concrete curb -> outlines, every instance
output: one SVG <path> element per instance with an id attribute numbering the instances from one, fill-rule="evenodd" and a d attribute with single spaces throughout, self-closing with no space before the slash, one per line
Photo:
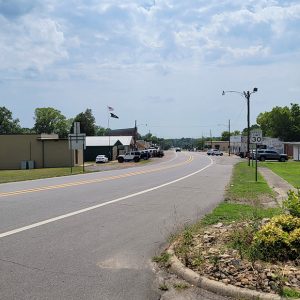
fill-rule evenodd
<path id="1" fill-rule="evenodd" d="M 232 285 L 227 285 L 221 282 L 211 280 L 198 274 L 190 269 L 186 268 L 179 260 L 175 255 L 173 246 L 172 244 L 166 252 L 171 255 L 170 262 L 170 267 L 171 271 L 191 284 L 198 287 L 212 292 L 220 295 L 234 298 L 238 299 L 263 300 L 280 300 L 287 299 L 279 296 L 279 295 L 260 292 L 244 288 L 240 288 Z"/>

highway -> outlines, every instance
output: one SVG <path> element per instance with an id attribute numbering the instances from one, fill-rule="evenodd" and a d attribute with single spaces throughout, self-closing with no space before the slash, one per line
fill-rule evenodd
<path id="1" fill-rule="evenodd" d="M 165 246 L 169 236 L 185 224 L 190 223 L 201 217 L 223 200 L 224 190 L 229 181 L 235 159 L 227 156 L 219 157 L 210 157 L 202 153 L 188 152 L 171 152 L 162 159 L 156 159 L 156 163 L 138 164 L 131 168 L 86 174 L 5 184 L 0 184 L 0 299 L 75 299 L 128 300 L 159 299 L 160 293 L 155 283 L 155 274 L 152 269 L 151 258 L 159 253 Z"/>

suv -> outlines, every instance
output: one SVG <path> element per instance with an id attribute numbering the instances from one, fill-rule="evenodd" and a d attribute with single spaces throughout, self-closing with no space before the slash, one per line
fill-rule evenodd
<path id="1" fill-rule="evenodd" d="M 220 150 L 216 149 L 210 149 L 207 151 L 207 155 L 213 155 L 211 156 L 215 155 L 218 156 L 222 156 L 223 154 Z"/>
<path id="2" fill-rule="evenodd" d="M 274 150 L 263 149 L 259 149 L 257 155 L 257 159 L 261 161 L 270 160 L 277 160 L 281 162 L 284 162 L 288 160 L 288 158 L 287 154 L 281 154 Z M 256 156 L 255 154 L 254 157 Z"/>
<path id="3" fill-rule="evenodd" d="M 133 151 L 125 153 L 125 155 L 119 155 L 117 158 L 119 163 L 127 162 L 130 161 L 139 162 L 141 158 L 141 152 L 139 151 Z"/>

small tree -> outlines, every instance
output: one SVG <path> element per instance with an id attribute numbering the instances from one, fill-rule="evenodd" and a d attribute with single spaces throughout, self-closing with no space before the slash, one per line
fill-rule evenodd
<path id="1" fill-rule="evenodd" d="M 19 119 L 13 119 L 12 114 L 12 112 L 5 107 L 0 107 L 0 134 L 8 134 L 21 133 L 22 130 L 19 124 Z"/>
<path id="2" fill-rule="evenodd" d="M 62 115 L 60 111 L 50 107 L 46 107 L 48 108 L 36 108 L 35 111 L 35 123 L 34 128 L 37 133 L 44 133 L 48 134 L 55 133 L 59 135 L 61 137 L 67 137 L 68 133 L 68 124 L 65 116 L 63 115 Z"/>
<path id="3" fill-rule="evenodd" d="M 86 109 L 86 111 L 78 114 L 74 119 L 74 122 L 80 122 L 80 129 L 81 133 L 85 133 L 88 136 L 95 136 L 96 134 L 96 130 L 95 119 L 92 113 L 92 110 L 90 109 Z"/>

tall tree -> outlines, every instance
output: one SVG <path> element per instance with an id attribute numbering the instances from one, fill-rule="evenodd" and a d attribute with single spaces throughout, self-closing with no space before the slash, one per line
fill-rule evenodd
<path id="1" fill-rule="evenodd" d="M 80 129 L 81 133 L 85 133 L 88 136 L 95 136 L 96 132 L 95 118 L 94 117 L 91 109 L 86 109 L 86 111 L 78 114 L 74 119 L 74 122 L 80 122 Z"/>
<path id="2" fill-rule="evenodd" d="M 288 106 L 282 107 L 275 106 L 270 112 L 266 112 L 259 114 L 257 118 L 257 122 L 261 127 L 263 131 L 263 135 L 281 139 L 281 140 L 286 141 L 300 141 L 300 108 L 298 104 L 291 103 L 291 108 L 287 107 Z"/>
<path id="3" fill-rule="evenodd" d="M 0 134 L 8 134 L 21 133 L 21 128 L 19 124 L 19 119 L 13 119 L 12 114 L 12 112 L 5 107 L 0 107 Z"/>
<path id="4" fill-rule="evenodd" d="M 67 137 L 68 133 L 68 123 L 65 116 L 61 114 L 59 110 L 49 107 L 45 108 L 36 108 L 35 111 L 35 123 L 34 128 L 37 133 L 46 133 L 48 134 L 55 133 L 59 135 L 59 137 Z"/>

